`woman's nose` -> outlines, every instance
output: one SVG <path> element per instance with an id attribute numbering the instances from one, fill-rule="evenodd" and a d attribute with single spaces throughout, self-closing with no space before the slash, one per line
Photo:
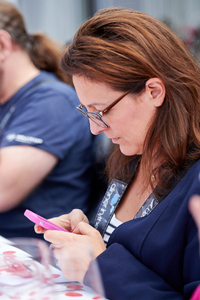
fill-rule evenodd
<path id="1" fill-rule="evenodd" d="M 93 121 L 89 119 L 90 125 L 90 130 L 93 135 L 97 135 L 106 130 L 108 128 L 104 128 L 97 124 Z"/>

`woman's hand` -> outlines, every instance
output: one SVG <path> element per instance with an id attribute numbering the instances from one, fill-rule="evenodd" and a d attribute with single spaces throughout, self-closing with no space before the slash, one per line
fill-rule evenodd
<path id="1" fill-rule="evenodd" d="M 76 227 L 73 233 L 69 233 L 60 231 L 55 231 L 49 230 L 45 231 L 44 236 L 45 240 L 51 243 L 51 248 L 53 251 L 56 258 L 58 259 L 59 265 L 65 277 L 71 280 L 83 281 L 83 279 L 88 268 L 93 259 L 94 259 L 106 249 L 104 242 L 99 232 L 87 223 L 81 220 Z"/>
<path id="2" fill-rule="evenodd" d="M 80 222 L 84 222 L 89 223 L 88 219 L 87 218 L 82 211 L 78 209 L 75 209 L 71 211 L 71 213 L 59 216 L 59 217 L 49 219 L 49 221 L 50 221 L 63 228 L 68 230 L 69 231 L 74 231 L 77 226 Z M 35 232 L 38 233 L 43 233 L 47 230 L 42 227 L 38 225 L 35 225 L 34 228 Z"/>

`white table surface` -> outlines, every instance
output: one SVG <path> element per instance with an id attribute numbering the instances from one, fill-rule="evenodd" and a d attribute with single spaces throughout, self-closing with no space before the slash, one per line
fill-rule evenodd
<path id="1" fill-rule="evenodd" d="M 98 295 L 91 289 L 78 282 L 74 282 L 67 280 L 59 269 L 52 267 L 52 274 L 54 282 L 54 287 L 56 292 L 52 294 L 39 298 L 39 299 L 44 300 L 74 300 L 78 299 L 85 300 L 101 300 L 106 299 Z M 9 280 L 10 285 L 14 284 L 15 276 L 4 269 L 0 269 L 0 300 L 38 300 L 37 294 L 35 290 L 28 291 L 28 294 L 15 297 L 13 297 L 6 295 L 1 287 L 1 285 L 4 281 L 6 275 L 6 280 L 10 279 Z M 15 253 L 15 256 L 20 255 L 17 248 L 13 246 L 13 244 L 8 240 L 1 236 L 0 237 L 0 256 L 10 253 Z"/>

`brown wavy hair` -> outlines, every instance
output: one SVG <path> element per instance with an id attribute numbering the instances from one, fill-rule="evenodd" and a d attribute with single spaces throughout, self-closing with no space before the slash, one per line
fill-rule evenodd
<path id="1" fill-rule="evenodd" d="M 25 23 L 23 17 L 16 7 L 10 3 L 4 0 L 0 0 L 0 30 L 4 30 L 8 32 L 11 37 L 13 42 L 17 44 L 24 50 L 28 53 L 33 63 L 38 69 L 43 70 L 54 73 L 60 80 L 69 84 L 72 85 L 72 81 L 70 76 L 66 74 L 60 66 L 60 59 L 62 51 L 58 44 L 42 33 L 28 34 L 26 28 Z"/>
<path id="2" fill-rule="evenodd" d="M 132 93 L 139 93 L 144 89 L 146 80 L 156 77 L 162 80 L 166 88 L 166 95 L 163 105 L 157 109 L 156 115 L 147 133 L 142 156 L 140 160 L 146 171 L 147 181 L 153 186 L 152 175 L 157 177 L 162 188 L 167 189 L 169 181 L 178 174 L 182 167 L 187 167 L 189 161 L 200 159 L 200 69 L 181 40 L 166 25 L 154 18 L 144 13 L 126 8 L 110 8 L 101 10 L 83 24 L 76 33 L 73 40 L 62 56 L 61 65 L 66 72 L 72 75 L 82 75 L 94 81 L 108 83 L 114 90 L 126 91 L 135 86 Z M 117 145 L 113 151 L 107 166 L 109 171 L 109 179 L 114 177 L 125 179 L 131 175 L 131 163 L 136 157 L 127 157 L 122 154 Z M 159 166 L 153 169 L 154 164 L 159 161 Z"/>

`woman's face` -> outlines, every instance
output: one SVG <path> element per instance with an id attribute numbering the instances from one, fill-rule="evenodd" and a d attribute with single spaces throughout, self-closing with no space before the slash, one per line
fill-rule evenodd
<path id="1" fill-rule="evenodd" d="M 118 144 L 122 153 L 128 156 L 138 154 L 142 154 L 144 141 L 152 119 L 157 109 L 152 100 L 150 92 L 146 90 L 140 95 L 134 95 L 130 93 L 117 103 L 103 118 L 109 126 L 108 128 L 104 128 L 98 125 L 89 119 L 91 132 L 95 135 L 104 132 L 109 139 L 111 139 L 114 144 Z M 105 108 L 123 94 L 123 92 L 114 90 L 108 85 L 104 83 L 92 81 L 85 77 L 74 75 L 73 78 L 73 82 L 78 96 L 81 103 L 86 107 L 88 111 L 97 112 L 103 111 Z"/>

